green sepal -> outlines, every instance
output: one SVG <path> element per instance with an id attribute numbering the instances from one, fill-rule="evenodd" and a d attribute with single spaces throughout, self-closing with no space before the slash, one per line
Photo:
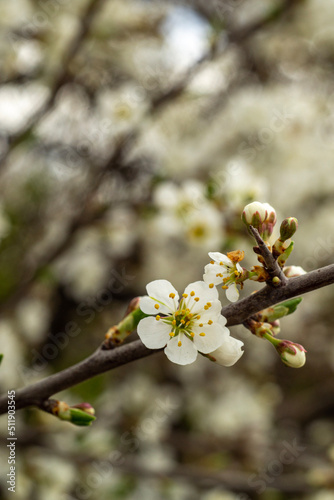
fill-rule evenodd
<path id="1" fill-rule="evenodd" d="M 69 411 L 70 414 L 69 417 L 64 419 L 69 421 L 73 424 L 79 426 L 89 426 L 96 418 L 95 416 L 76 408 L 70 408 Z"/>
<path id="2" fill-rule="evenodd" d="M 1 363 L 3 359 L 4 355 L 2 354 L 0 354 L 0 366 L 1 364 Z"/>
<path id="3" fill-rule="evenodd" d="M 289 300 L 277 305 L 273 306 L 261 311 L 261 321 L 272 322 L 283 317 L 293 313 L 297 308 L 298 304 L 302 301 L 302 297 L 298 297 Z"/>
<path id="4" fill-rule="evenodd" d="M 290 244 L 283 253 L 278 257 L 277 261 L 280 266 L 283 267 L 286 261 L 290 255 L 292 251 L 294 246 L 294 242 L 292 240 Z"/>

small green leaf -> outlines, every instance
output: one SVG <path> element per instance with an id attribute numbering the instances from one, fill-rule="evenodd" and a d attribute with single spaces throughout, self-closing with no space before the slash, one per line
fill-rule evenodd
<path id="1" fill-rule="evenodd" d="M 302 297 L 297 297 L 284 302 L 279 305 L 283 306 L 288 309 L 289 312 L 286 315 L 292 314 L 296 310 L 298 305 L 299 305 L 302 300 Z"/>

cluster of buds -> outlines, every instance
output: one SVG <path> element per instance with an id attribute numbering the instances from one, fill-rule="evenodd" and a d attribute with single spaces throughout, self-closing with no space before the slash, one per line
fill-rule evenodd
<path id="1" fill-rule="evenodd" d="M 299 344 L 283 339 L 277 339 L 276 336 L 280 330 L 279 319 L 292 313 L 293 313 L 302 299 L 301 297 L 292 299 L 280 304 L 267 308 L 245 322 L 245 326 L 255 335 L 261 338 L 268 340 L 275 348 L 284 364 L 293 368 L 300 368 L 305 364 L 306 358 L 304 347 Z"/>
<path id="2" fill-rule="evenodd" d="M 290 217 L 283 220 L 280 227 L 280 236 L 271 247 L 268 240 L 272 233 L 277 220 L 275 210 L 267 203 L 253 202 L 244 207 L 241 218 L 246 225 L 249 232 L 254 236 L 252 230 L 256 228 L 272 256 L 287 278 L 301 275 L 306 272 L 298 266 L 284 267 L 287 260 L 293 249 L 294 243 L 291 238 L 298 228 L 298 222 L 296 218 Z M 271 278 L 267 268 L 261 251 L 259 247 L 254 247 L 254 252 L 258 254 L 258 260 L 261 265 L 253 266 L 248 276 L 249 279 L 260 282 L 268 282 Z M 277 277 L 276 281 L 279 281 Z"/>
<path id="3" fill-rule="evenodd" d="M 276 215 L 275 209 L 270 205 L 268 203 L 252 202 L 245 207 L 242 213 L 242 220 L 246 225 L 249 228 L 250 225 L 256 229 L 257 229 L 261 237 L 266 241 L 268 240 L 272 233 L 277 220 Z"/>
<path id="4" fill-rule="evenodd" d="M 51 413 L 59 418 L 59 419 L 71 422 L 73 424 L 79 426 L 86 426 L 90 425 L 96 419 L 95 415 L 95 411 L 93 407 L 88 403 L 84 402 L 76 405 L 70 406 L 66 403 L 62 401 L 53 400 L 51 407 Z"/>

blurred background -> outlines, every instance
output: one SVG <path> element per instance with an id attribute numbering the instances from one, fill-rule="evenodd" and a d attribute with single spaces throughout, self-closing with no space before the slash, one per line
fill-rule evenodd
<path id="1" fill-rule="evenodd" d="M 309 271 L 333 262 L 334 236 L 334 2 L 330 0 L 159 0 L 13 0 L 0 2 L 0 300 L 1 392 L 27 385 L 80 361 L 96 349 L 108 328 L 121 320 L 132 297 L 145 294 L 145 285 L 153 279 L 169 279 L 180 292 L 191 282 L 201 279 L 208 251 L 245 250 L 245 267 L 257 264 L 250 240 L 239 218 L 244 205 L 256 199 L 275 206 L 279 219 L 295 215 L 300 222 L 290 263 Z M 285 368 L 273 348 L 241 327 L 231 328 L 231 334 L 245 342 L 243 358 L 234 366 L 226 369 L 203 358 L 186 367 L 174 365 L 161 353 L 132 363 L 57 395 L 71 405 L 88 400 L 96 409 L 97 419 L 91 427 L 80 429 L 33 408 L 17 412 L 17 500 L 153 499 L 174 500 L 282 500 L 287 499 L 334 500 L 334 391 L 333 286 L 307 295 L 295 314 L 282 320 L 280 336 L 303 344 L 308 351 L 306 366 L 298 370 Z M 12 498 L 7 490 L 7 417 L 1 417 L 1 498 Z M 242 291 L 242 297 L 262 286 L 253 282 Z"/>

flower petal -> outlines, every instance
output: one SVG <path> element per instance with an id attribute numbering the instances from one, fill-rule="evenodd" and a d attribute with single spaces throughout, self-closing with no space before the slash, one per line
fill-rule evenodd
<path id="1" fill-rule="evenodd" d="M 226 255 L 219 252 L 209 252 L 209 254 L 208 254 L 211 259 L 218 263 L 223 262 L 224 265 L 230 266 L 232 265 L 233 267 L 233 263 Z"/>
<path id="2" fill-rule="evenodd" d="M 195 334 L 193 341 L 197 349 L 201 352 L 205 354 L 209 353 L 221 346 L 224 340 L 224 327 L 223 327 L 217 323 L 213 323 L 212 325 L 207 325 L 207 324 L 202 327 L 197 326 L 192 329 Z M 200 333 L 205 333 L 205 336 L 201 336 Z"/>
<path id="3" fill-rule="evenodd" d="M 232 337 L 228 336 L 220 347 L 214 351 L 209 354 L 215 358 L 217 363 L 226 367 L 234 365 L 240 358 L 243 355 L 244 351 L 242 351 L 243 342 L 239 340 Z"/>
<path id="4" fill-rule="evenodd" d="M 205 283 L 209 284 L 213 283 L 215 285 L 221 284 L 223 280 L 223 276 L 217 276 L 217 274 L 224 274 L 225 269 L 222 268 L 222 267 L 215 264 L 210 264 L 206 265 L 204 270 L 205 272 L 203 276 L 203 279 Z"/>
<path id="5" fill-rule="evenodd" d="M 193 342 L 184 335 L 180 334 L 178 336 L 171 339 L 168 343 L 164 351 L 168 359 L 173 362 L 180 365 L 185 365 L 193 363 L 197 357 L 197 350 Z M 177 345 L 180 340 L 181 342 L 181 346 Z"/>
<path id="6" fill-rule="evenodd" d="M 238 300 L 239 296 L 239 291 L 235 283 L 232 283 L 226 291 L 226 296 L 229 301 L 234 302 Z"/>
<path id="7" fill-rule="evenodd" d="M 210 288 L 208 284 L 203 281 L 198 281 L 188 285 L 185 290 L 185 292 L 188 296 L 186 300 L 186 304 L 190 309 L 192 313 L 200 312 L 207 303 L 208 302 L 212 302 L 218 300 L 218 290 L 214 287 Z"/>
<path id="8" fill-rule="evenodd" d="M 138 325 L 137 330 L 139 336 L 141 340 L 146 347 L 150 349 L 158 349 L 164 347 L 170 338 L 169 333 L 171 332 L 171 328 L 168 324 L 164 323 L 162 319 L 158 321 L 152 317 L 148 317 L 141 320 Z"/>
<path id="9" fill-rule="evenodd" d="M 213 322 L 217 322 L 220 316 L 221 316 L 221 312 L 222 306 L 219 300 L 217 300 L 210 302 L 212 306 L 207 309 L 202 309 L 200 312 L 200 318 L 201 319 L 197 320 L 195 324 L 202 323 L 206 323 L 210 320 Z"/>
<path id="10" fill-rule="evenodd" d="M 142 311 L 146 314 L 156 315 L 162 313 L 162 314 L 171 315 L 172 313 L 171 308 L 166 305 L 159 302 L 150 297 L 146 296 L 144 296 L 140 298 L 139 306 Z M 158 305 L 159 307 L 157 308 L 154 306 Z"/>
<path id="11" fill-rule="evenodd" d="M 220 316 L 218 320 L 218 323 L 222 326 L 224 327 L 226 325 L 227 319 L 225 316 L 221 315 Z M 229 335 L 229 331 L 226 327 L 226 329 Z"/>
<path id="12" fill-rule="evenodd" d="M 151 302 L 146 298 L 140 301 L 140 306 L 141 310 L 147 314 L 156 314 L 160 312 L 164 314 L 169 314 L 177 309 L 178 305 L 179 295 L 178 293 L 169 281 L 165 280 L 156 280 L 149 283 L 146 288 L 149 298 L 153 302 Z M 154 308 L 155 304 L 159 305 L 158 309 Z M 170 294 L 174 295 L 174 298 L 170 297 Z"/>

